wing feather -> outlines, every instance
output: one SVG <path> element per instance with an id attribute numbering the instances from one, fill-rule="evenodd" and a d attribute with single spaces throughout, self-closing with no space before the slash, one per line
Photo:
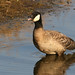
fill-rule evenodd
<path id="1" fill-rule="evenodd" d="M 70 49 L 75 49 L 75 41 L 63 34 L 59 32 L 55 31 L 46 31 L 46 35 L 52 38 L 57 41 L 61 44 L 67 49 L 72 50 Z"/>

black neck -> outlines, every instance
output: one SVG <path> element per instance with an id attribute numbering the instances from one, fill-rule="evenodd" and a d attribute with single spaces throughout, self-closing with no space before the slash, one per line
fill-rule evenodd
<path id="1" fill-rule="evenodd" d="M 40 17 L 40 20 L 36 22 L 34 22 L 35 24 L 35 29 L 42 28 L 43 28 L 42 21 Z"/>

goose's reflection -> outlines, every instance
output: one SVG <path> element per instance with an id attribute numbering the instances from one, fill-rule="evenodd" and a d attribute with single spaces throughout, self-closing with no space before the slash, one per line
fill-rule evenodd
<path id="1" fill-rule="evenodd" d="M 48 55 L 44 57 L 36 63 L 35 67 L 34 68 L 34 75 L 65 75 L 66 70 L 70 67 L 71 64 L 75 63 L 75 52 L 72 56 L 71 54 L 60 56 L 62 57 L 55 56 L 57 55 Z"/>

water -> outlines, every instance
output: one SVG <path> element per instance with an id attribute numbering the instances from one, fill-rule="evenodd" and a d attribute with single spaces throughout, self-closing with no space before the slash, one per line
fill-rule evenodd
<path id="1" fill-rule="evenodd" d="M 10 21 L 7 23 L 2 24 L 1 30 L 0 33 L 0 43 L 1 41 L 0 46 L 0 75 L 50 75 L 48 74 L 53 75 L 74 75 L 75 73 L 75 54 L 75 50 L 71 51 L 68 51 L 68 50 L 64 53 L 67 54 L 62 57 L 60 57 L 54 56 L 56 55 L 50 56 L 44 57 L 45 54 L 42 53 L 37 50 L 34 46 L 32 42 L 32 35 L 34 24 L 32 22 L 26 21 L 25 22 L 24 18 L 18 19 L 20 18 L 13 20 L 15 21 Z M 70 37 L 75 40 L 75 9 L 74 11 L 75 7 L 75 1 L 73 0 L 72 5 L 70 6 L 66 6 L 66 9 L 60 8 L 56 9 L 55 13 L 49 13 L 49 12 L 44 14 L 43 16 L 43 20 L 44 28 L 47 29 L 56 30 L 63 33 L 64 34 Z M 8 27 L 5 27 L 6 26 Z"/>

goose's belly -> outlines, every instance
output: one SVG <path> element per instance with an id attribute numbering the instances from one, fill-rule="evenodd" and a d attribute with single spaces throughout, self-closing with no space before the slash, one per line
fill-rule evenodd
<path id="1" fill-rule="evenodd" d="M 59 43 L 57 41 L 51 40 L 49 41 L 44 42 L 46 41 L 39 41 L 38 44 L 37 42 L 35 46 L 41 51 L 47 54 L 56 54 L 56 53 L 64 51 L 64 47 Z"/>

